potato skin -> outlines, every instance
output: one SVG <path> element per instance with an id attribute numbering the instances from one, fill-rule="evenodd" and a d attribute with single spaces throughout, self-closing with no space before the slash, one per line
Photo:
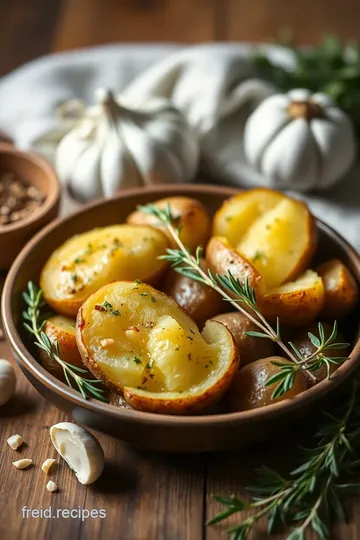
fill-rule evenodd
<path id="1" fill-rule="evenodd" d="M 307 328 L 299 330 L 291 340 L 298 349 L 304 358 L 308 357 L 315 352 L 316 348 L 311 342 L 308 336 L 308 332 L 312 332 L 315 336 L 319 337 L 318 324 L 314 323 Z M 339 357 L 343 356 L 346 357 L 349 353 L 349 347 L 345 347 L 344 349 L 326 349 L 322 352 L 329 357 Z M 327 378 L 327 370 L 325 365 L 321 369 L 314 373 L 317 378 L 321 381 Z M 325 338 L 329 338 L 332 332 L 333 325 L 325 322 L 321 322 L 324 328 Z M 336 341 L 340 343 L 345 343 L 346 341 L 343 335 L 338 330 Z M 331 373 L 333 373 L 340 365 L 331 364 Z"/>
<path id="2" fill-rule="evenodd" d="M 181 225 L 180 239 L 189 250 L 194 252 L 199 245 L 205 246 L 210 236 L 211 230 L 211 221 L 207 210 L 203 204 L 198 200 L 187 197 L 178 196 L 165 198 L 154 202 L 155 205 L 162 209 L 170 205 L 172 215 L 176 218 L 175 223 L 177 227 Z M 127 217 L 127 224 L 147 225 L 164 228 L 156 217 L 139 211 L 135 211 Z M 168 236 L 171 246 L 177 247 L 171 235 L 164 231 Z"/>
<path id="3" fill-rule="evenodd" d="M 275 352 L 275 345 L 273 341 L 254 337 L 246 335 L 247 332 L 252 331 L 260 331 L 259 328 L 242 313 L 238 311 L 236 312 L 230 312 L 217 315 L 212 319 L 218 321 L 225 325 L 230 331 L 234 338 L 238 348 L 240 360 L 240 368 L 241 368 L 250 363 L 262 358 L 273 356 Z"/>
<path id="4" fill-rule="evenodd" d="M 46 302 L 57 312 L 71 317 L 75 317 L 80 306 L 86 298 L 104 284 L 120 279 L 140 279 L 149 283 L 156 284 L 169 265 L 168 261 L 158 260 L 159 256 L 165 253 L 170 244 L 165 235 L 159 230 L 146 226 L 115 225 L 106 227 L 94 229 L 70 238 L 53 252 L 41 271 L 40 280 L 40 286 L 43 290 Z"/>
<path id="5" fill-rule="evenodd" d="M 312 271 L 308 271 L 296 281 L 290 283 L 268 292 L 259 298 L 258 305 L 261 312 L 269 321 L 276 322 L 276 318 L 279 317 L 280 322 L 290 326 L 304 326 L 313 322 L 319 314 L 323 308 L 325 300 L 325 293 L 322 279 Z M 289 286 L 288 290 L 284 292 L 285 286 Z M 308 275 L 310 279 L 306 279 Z"/>
<path id="6" fill-rule="evenodd" d="M 327 320 L 338 320 L 348 315 L 355 307 L 359 300 L 359 286 L 347 267 L 338 259 L 332 259 L 320 265 L 316 269 L 318 273 L 322 278 L 325 290 L 325 304 L 320 316 Z"/>
<path id="7" fill-rule="evenodd" d="M 180 274 L 173 269 L 169 269 L 165 276 L 161 289 L 168 295 L 175 299 L 178 303 L 190 316 L 201 329 L 207 320 L 224 311 L 227 306 L 220 294 L 210 287 L 190 278 Z M 201 263 L 201 267 L 206 273 L 208 268 L 206 261 L 202 258 Z"/>
<path id="8" fill-rule="evenodd" d="M 256 297 L 263 296 L 265 289 L 263 278 L 250 262 L 244 258 L 233 248 L 230 245 L 226 238 L 220 237 L 212 237 L 210 240 L 206 249 L 206 260 L 211 271 L 214 275 L 216 274 L 225 275 L 230 271 L 234 277 L 239 279 L 239 280 L 243 285 L 248 278 L 249 285 L 255 289 Z M 231 292 L 229 296 L 234 296 Z"/>
<path id="9" fill-rule="evenodd" d="M 75 320 L 60 315 L 56 315 L 49 318 L 46 322 L 44 329 L 45 334 L 48 336 L 51 342 L 58 341 L 60 353 L 60 358 L 66 362 L 77 367 L 84 368 L 84 365 L 76 343 Z M 45 351 L 39 349 L 39 354 L 41 359 L 41 363 L 44 368 L 59 379 L 65 383 L 65 379 L 63 369 L 60 364 L 59 364 L 48 356 Z"/>
<path id="10" fill-rule="evenodd" d="M 226 406 L 229 411 L 241 411 L 253 409 L 281 401 L 292 397 L 306 390 L 307 386 L 305 378 L 302 373 L 298 373 L 293 386 L 290 391 L 273 400 L 271 396 L 278 383 L 269 386 L 265 386 L 266 380 L 277 373 L 281 369 L 270 362 L 275 361 L 285 363 L 291 363 L 290 360 L 277 356 L 260 359 L 247 365 L 236 374 L 225 397 L 226 402 Z"/>

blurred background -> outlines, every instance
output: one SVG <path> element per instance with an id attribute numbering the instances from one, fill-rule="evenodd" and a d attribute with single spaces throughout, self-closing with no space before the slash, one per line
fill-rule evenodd
<path id="1" fill-rule="evenodd" d="M 194 43 L 213 41 L 249 41 L 264 42 L 274 40 L 282 29 L 290 29 L 297 44 L 317 44 L 325 33 L 336 33 L 342 38 L 350 40 L 359 38 L 360 2 L 356 0 L 175 0 L 0 0 L 0 76 L 29 60 L 50 52 L 62 51 L 99 44 L 119 42 L 167 42 Z"/>

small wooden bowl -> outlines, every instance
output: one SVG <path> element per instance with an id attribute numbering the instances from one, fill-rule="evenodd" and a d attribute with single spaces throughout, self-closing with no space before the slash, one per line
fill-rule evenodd
<path id="1" fill-rule="evenodd" d="M 286 426 L 294 427 L 294 422 L 313 409 L 319 410 L 343 382 L 351 377 L 360 364 L 360 341 L 356 343 L 348 360 L 336 371 L 331 380 L 326 380 L 291 399 L 253 410 L 223 414 L 210 414 L 205 416 L 179 417 L 140 412 L 122 408 L 95 400 L 86 400 L 77 392 L 58 380 L 44 369 L 37 360 L 36 348 L 31 346 L 28 338 L 23 332 L 21 314 L 23 308 L 21 292 L 25 290 L 29 279 L 38 284 L 40 271 L 52 251 L 73 235 L 93 228 L 123 222 L 128 214 L 139 204 L 144 204 L 166 196 L 183 195 L 197 198 L 204 203 L 212 215 L 226 198 L 235 194 L 238 190 L 216 186 L 180 185 L 136 189 L 125 191 L 116 197 L 91 204 L 74 214 L 49 225 L 26 245 L 10 270 L 4 288 L 2 303 L 2 313 L 5 331 L 18 364 L 29 380 L 45 398 L 70 415 L 78 422 L 91 428 L 111 434 L 134 445 L 149 449 L 170 452 L 198 452 L 223 450 L 250 444 L 270 437 Z M 338 257 L 346 263 L 356 278 L 360 283 L 360 257 L 348 243 L 329 227 L 318 220 L 319 244 L 319 256 L 316 262 L 333 257 Z"/>
<path id="2" fill-rule="evenodd" d="M 45 199 L 41 206 L 33 212 L 27 217 L 12 224 L 0 226 L 0 270 L 8 269 L 25 244 L 33 237 L 36 232 L 46 225 L 58 215 L 60 199 L 60 187 L 59 182 L 54 171 L 48 163 L 38 155 L 21 151 L 10 144 L 6 143 L 0 143 L 0 176 L 4 173 L 12 172 L 21 179 L 36 187 L 45 195 Z"/>

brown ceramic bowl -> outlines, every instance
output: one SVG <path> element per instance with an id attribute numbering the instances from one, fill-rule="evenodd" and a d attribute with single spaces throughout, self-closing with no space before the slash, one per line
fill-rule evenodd
<path id="1" fill-rule="evenodd" d="M 33 237 L 36 232 L 46 225 L 58 215 L 60 198 L 60 188 L 58 180 L 55 173 L 49 164 L 42 158 L 36 154 L 24 152 L 7 143 L 0 143 L 0 176 L 5 173 L 12 172 L 21 179 L 38 188 L 45 196 L 45 200 L 41 206 L 24 219 L 9 225 L 0 226 L 0 270 L 8 269 L 25 244 Z"/>
<path id="2" fill-rule="evenodd" d="M 70 388 L 51 375 L 39 364 L 36 354 L 22 330 L 21 314 L 22 308 L 21 293 L 26 287 L 28 280 L 38 282 L 40 270 L 52 251 L 72 235 L 86 231 L 97 226 L 104 226 L 124 221 L 127 215 L 139 204 L 144 204 L 162 197 L 173 195 L 186 195 L 195 197 L 202 201 L 212 214 L 224 200 L 238 191 L 234 189 L 214 186 L 186 185 L 180 186 L 164 186 L 148 189 L 128 190 L 113 198 L 89 205 L 73 215 L 57 221 L 47 227 L 28 243 L 16 260 L 9 273 L 5 284 L 2 302 L 2 310 L 4 327 L 13 352 L 19 365 L 29 380 L 44 397 L 66 412 L 78 422 L 96 430 L 104 431 L 132 444 L 149 449 L 171 452 L 195 452 L 225 450 L 268 438 L 285 425 L 293 425 L 295 420 L 316 407 L 317 411 L 340 385 L 353 374 L 360 362 L 360 341 L 356 344 L 348 360 L 336 372 L 331 380 L 326 380 L 296 397 L 256 410 L 224 414 L 213 414 L 205 416 L 177 417 L 128 410 L 94 400 L 84 400 L 78 392 Z M 319 261 L 334 256 L 341 258 L 348 266 L 358 281 L 360 281 L 360 257 L 350 245 L 328 226 L 318 220 L 319 240 Z M 353 332 L 357 333 L 357 323 Z"/>

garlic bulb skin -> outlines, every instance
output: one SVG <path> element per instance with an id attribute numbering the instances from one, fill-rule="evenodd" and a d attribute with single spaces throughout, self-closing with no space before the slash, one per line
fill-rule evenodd
<path id="1" fill-rule="evenodd" d="M 295 191 L 304 192 L 314 189 L 327 189 L 338 181 L 352 165 L 356 154 L 355 138 L 351 122 L 347 115 L 335 105 L 329 96 L 319 93 L 313 94 L 307 89 L 295 89 L 285 94 L 276 94 L 265 99 L 248 118 L 244 132 L 244 151 L 249 163 L 263 175 L 263 185 L 277 189 L 290 189 Z"/>
<path id="2" fill-rule="evenodd" d="M 16 377 L 14 369 L 10 362 L 4 359 L 0 359 L 0 407 L 8 402 L 11 398 L 15 391 L 16 383 Z"/>
<path id="3" fill-rule="evenodd" d="M 55 165 L 59 175 L 76 200 L 87 201 L 104 196 L 109 197 L 124 188 L 154 184 L 187 182 L 193 179 L 197 170 L 199 155 L 199 146 L 196 133 L 189 125 L 183 115 L 166 100 L 150 100 L 144 105 L 135 109 L 121 104 L 109 90 L 99 89 L 96 93 L 98 105 L 94 112 L 77 127 L 68 133 L 60 142 L 56 152 Z"/>

